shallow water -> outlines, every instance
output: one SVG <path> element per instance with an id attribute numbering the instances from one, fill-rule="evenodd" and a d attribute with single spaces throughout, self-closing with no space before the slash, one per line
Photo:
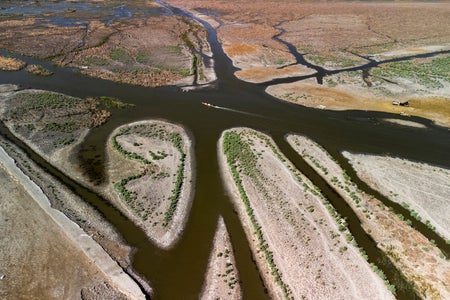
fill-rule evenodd
<path id="1" fill-rule="evenodd" d="M 221 180 L 217 162 L 217 143 L 222 131 L 229 128 L 240 126 L 250 127 L 267 133 L 273 137 L 283 153 L 322 190 L 342 215 L 348 217 L 351 230 L 357 241 L 367 252 L 371 261 L 379 265 L 392 281 L 399 276 L 373 242 L 362 230 L 355 215 L 315 172 L 298 157 L 284 140 L 284 135 L 292 132 L 306 135 L 318 142 L 341 162 L 354 178 L 354 174 L 340 154 L 342 150 L 376 154 L 387 154 L 450 168 L 450 131 L 421 118 L 409 118 L 383 113 L 357 111 L 337 112 L 311 109 L 280 101 L 264 93 L 264 87 L 239 81 L 233 75 L 234 69 L 229 59 L 225 56 L 213 30 L 209 27 L 209 40 L 213 50 L 218 81 L 215 88 L 184 93 L 173 87 L 153 89 L 127 85 L 86 77 L 72 70 L 57 68 L 48 63 L 43 64 L 56 73 L 50 78 L 31 75 L 24 71 L 14 72 L 0 72 L 0 83 L 15 83 L 27 87 L 52 90 L 80 97 L 105 95 L 117 97 L 128 103 L 135 104 L 134 108 L 113 111 L 113 115 L 106 124 L 93 130 L 80 148 L 78 160 L 90 174 L 92 180 L 100 180 L 104 177 L 102 165 L 106 138 L 117 127 L 123 124 L 143 119 L 161 119 L 180 124 L 188 130 L 194 141 L 196 164 L 196 192 L 187 227 L 181 239 L 173 249 L 167 251 L 158 249 L 148 241 L 140 230 L 104 200 L 80 186 L 32 154 L 33 158 L 81 195 L 108 219 L 137 251 L 132 264 L 137 271 L 151 281 L 158 299 L 195 299 L 200 291 L 218 216 L 222 215 L 229 230 L 235 251 L 245 299 L 268 299 L 254 263 L 242 228 Z M 385 118 L 402 118 L 426 124 L 426 129 L 405 127 L 380 121 Z M 415 222 L 415 226 L 425 234 L 436 240 L 441 249 L 450 252 L 447 246 L 424 226 Z M 399 290 L 398 297 L 402 299 L 411 299 L 416 296 L 410 290 Z M 397 211 L 409 215 L 404 209 L 381 198 Z M 208 102 L 222 108 L 218 109 L 206 107 L 200 102 Z M 89 163 L 93 158 L 101 163 L 96 168 Z M 367 191 L 373 192 L 364 183 L 357 181 Z M 30 58 L 22 58 L 29 62 L 42 63 Z"/>

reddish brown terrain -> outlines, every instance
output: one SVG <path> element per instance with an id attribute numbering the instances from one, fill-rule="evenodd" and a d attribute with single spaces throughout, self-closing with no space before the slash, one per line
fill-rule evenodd
<path id="1" fill-rule="evenodd" d="M 171 0 L 171 4 L 182 7 L 207 20 L 216 27 L 219 38 L 226 53 L 240 70 L 235 74 L 238 78 L 251 82 L 268 82 L 272 79 L 307 75 L 316 72 L 300 64 L 301 69 L 293 70 L 291 65 L 297 61 L 285 44 L 290 43 L 313 66 L 330 70 L 344 70 L 334 75 L 326 76 L 322 86 L 313 78 L 288 84 L 269 86 L 267 93 L 283 100 L 314 108 L 338 110 L 353 109 L 383 111 L 399 114 L 419 116 L 428 118 L 443 126 L 450 126 L 450 112 L 448 108 L 450 99 L 450 58 L 448 53 L 424 59 L 415 59 L 397 63 L 381 63 L 379 67 L 369 69 L 364 75 L 362 71 L 347 72 L 345 68 L 367 64 L 372 59 L 378 62 L 389 59 L 450 50 L 450 17 L 450 7 L 449 3 L 391 2 L 376 3 L 366 2 L 255 1 L 191 1 Z M 408 108 L 392 106 L 392 101 L 411 101 Z M 435 78 L 439 83 L 431 83 L 429 78 Z"/>

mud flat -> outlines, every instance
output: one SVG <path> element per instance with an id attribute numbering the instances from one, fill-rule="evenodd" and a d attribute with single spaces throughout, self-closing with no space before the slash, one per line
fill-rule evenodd
<path id="1" fill-rule="evenodd" d="M 411 211 L 412 216 L 422 221 L 446 239 L 450 241 L 450 213 L 447 209 L 450 203 L 450 170 L 393 157 L 358 154 L 344 152 L 343 154 L 349 161 L 359 177 L 371 187 L 387 197 L 392 201 L 400 204 Z"/>
<path id="2" fill-rule="evenodd" d="M 222 217 L 220 217 L 217 225 L 217 229 L 215 235 L 207 269 L 205 276 L 205 281 L 200 298 L 205 300 L 222 299 L 242 299 L 242 293 L 239 282 L 239 276 L 235 261 L 233 249 L 226 226 Z"/>
<path id="3" fill-rule="evenodd" d="M 359 218 L 365 231 L 377 242 L 377 246 L 384 252 L 412 286 L 419 296 L 425 299 L 448 299 L 450 295 L 450 263 L 436 246 L 424 236 L 409 225 L 402 215 L 397 215 L 379 200 L 361 191 L 346 173 L 330 155 L 316 143 L 306 137 L 297 135 L 289 135 L 287 139 L 289 143 L 305 160 L 319 174 L 323 177 L 350 206 Z"/>
<path id="4" fill-rule="evenodd" d="M 108 177 L 107 182 L 102 188 L 102 193 L 109 199 L 146 232 L 147 236 L 161 248 L 171 248 L 182 233 L 190 210 L 194 191 L 193 180 L 195 176 L 193 167 L 192 142 L 182 127 L 163 121 L 150 120 L 132 123 L 118 128 L 110 136 L 107 147 L 108 161 L 107 167 Z"/>
<path id="5" fill-rule="evenodd" d="M 32 295 L 37 298 L 54 299 L 73 299 L 83 297 L 83 299 L 112 298 L 123 299 L 127 298 L 136 299 L 145 299 L 139 287 L 96 242 L 79 227 L 60 212 L 52 208 L 48 199 L 39 187 L 16 166 L 14 160 L 8 156 L 4 150 L 0 147 L 0 179 L 3 198 L 0 207 L 0 220 L 4 233 L 0 239 L 2 246 L 0 251 L 1 255 L 2 267 L 1 273 L 5 275 L 1 283 L 0 295 L 5 299 L 15 299 Z"/>
<path id="6" fill-rule="evenodd" d="M 245 128 L 235 128 L 224 132 L 219 142 L 219 160 L 224 181 L 227 186 L 242 223 L 255 259 L 271 296 L 276 299 L 288 298 L 292 297 L 296 299 L 319 297 L 325 299 L 348 298 L 371 299 L 369 298 L 393 299 L 393 295 L 388 290 L 382 279 L 375 273 L 354 244 L 352 236 L 346 227 L 346 223 L 306 177 L 294 168 L 279 151 L 269 137 L 261 133 Z"/>

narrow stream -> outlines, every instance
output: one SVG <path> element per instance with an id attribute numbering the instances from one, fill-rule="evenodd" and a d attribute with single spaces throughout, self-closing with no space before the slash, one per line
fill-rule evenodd
<path id="1" fill-rule="evenodd" d="M 218 217 L 222 215 L 229 230 L 236 257 L 245 299 L 269 299 L 252 257 L 244 232 L 221 180 L 217 160 L 217 142 L 223 130 L 239 126 L 247 126 L 271 135 L 284 154 L 319 187 L 342 215 L 348 217 L 350 228 L 358 243 L 368 253 L 370 261 L 376 263 L 387 275 L 390 281 L 401 286 L 407 286 L 399 274 L 362 229 L 354 213 L 334 192 L 293 150 L 284 140 L 284 135 L 291 132 L 307 135 L 325 147 L 346 169 L 363 189 L 372 192 L 367 186 L 356 178 L 350 167 L 340 154 L 344 150 L 360 153 L 385 154 L 450 168 L 450 135 L 448 129 L 433 125 L 430 121 L 419 118 L 407 118 L 426 125 L 427 129 L 413 128 L 379 122 L 384 118 L 406 118 L 386 113 L 354 111 L 341 112 L 316 110 L 280 101 L 266 94 L 263 85 L 256 85 L 237 80 L 233 74 L 236 70 L 224 52 L 217 38 L 215 30 L 206 22 L 197 19 L 209 32 L 208 40 L 214 54 L 215 68 L 218 77 L 217 88 L 183 93 L 173 87 L 152 89 L 116 83 L 84 76 L 70 70 L 55 67 L 48 63 L 26 57 L 19 57 L 28 62 L 41 63 L 56 73 L 50 78 L 34 76 L 23 71 L 15 72 L 0 72 L 0 83 L 14 83 L 22 86 L 56 91 L 79 97 L 107 95 L 117 97 L 128 103 L 135 104 L 134 108 L 115 111 L 106 124 L 91 131 L 80 148 L 77 159 L 94 183 L 104 179 L 104 145 L 109 134 L 120 125 L 142 119 L 161 119 L 183 125 L 194 139 L 196 166 L 196 186 L 195 197 L 185 232 L 174 248 L 166 251 L 159 249 L 147 240 L 143 232 L 106 201 L 77 183 L 50 165 L 14 137 L 9 137 L 29 154 L 32 159 L 63 182 L 104 215 L 136 251 L 133 260 L 133 268 L 150 281 L 156 292 L 155 299 L 196 299 L 201 291 L 206 267 Z M 435 239 L 439 247 L 450 254 L 448 245 L 423 225 L 416 222 L 413 226 L 429 237 Z M 413 299 L 417 296 L 408 287 L 398 291 L 398 299 Z M 405 215 L 409 214 L 402 208 L 382 197 L 383 202 Z M 200 105 L 203 100 L 225 109 L 214 109 Z M 175 8 L 170 8 L 175 14 L 182 14 L 195 19 L 191 14 Z M 1 135 L 10 136 L 2 124 L 0 131 Z M 93 168 L 92 159 L 100 161 L 99 167 Z M 287 78 L 276 82 L 290 82 L 294 80 Z"/>

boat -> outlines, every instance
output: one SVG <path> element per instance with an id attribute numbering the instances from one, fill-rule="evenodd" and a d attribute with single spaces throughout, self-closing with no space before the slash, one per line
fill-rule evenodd
<path id="1" fill-rule="evenodd" d="M 206 102 L 202 102 L 203 105 L 210 107 L 215 107 L 213 105 Z"/>

